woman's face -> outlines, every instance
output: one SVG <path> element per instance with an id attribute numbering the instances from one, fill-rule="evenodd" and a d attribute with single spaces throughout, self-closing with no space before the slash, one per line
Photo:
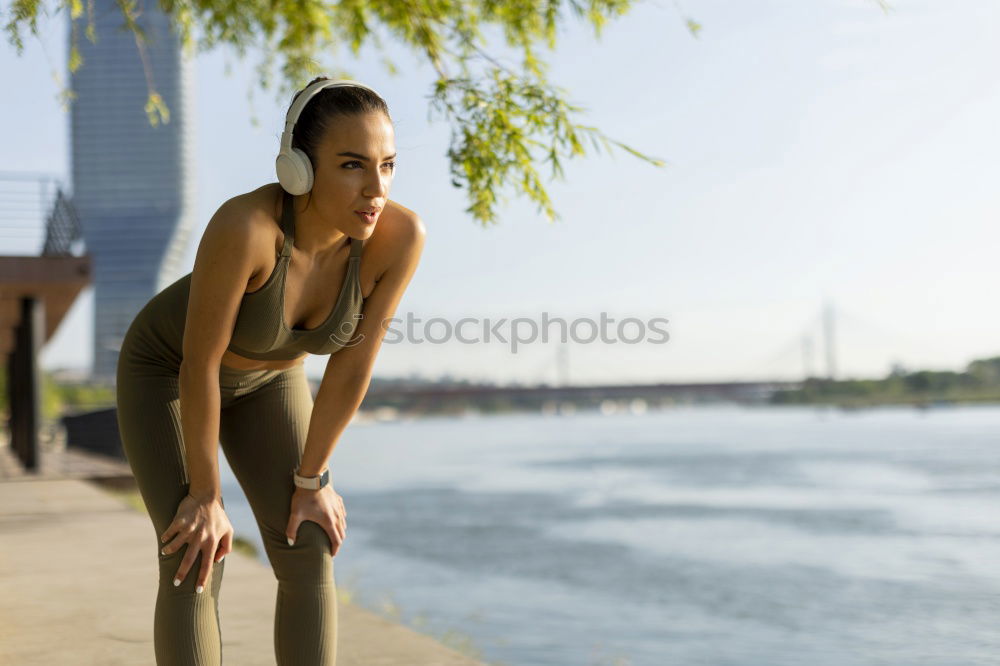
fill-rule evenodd
<path id="1" fill-rule="evenodd" d="M 352 237 L 365 239 L 370 236 L 387 201 L 395 169 L 395 154 L 394 131 L 390 121 L 383 113 L 368 113 L 336 118 L 318 146 L 314 168 L 314 181 L 309 207 L 314 208 L 321 219 L 328 221 Z M 374 215 L 367 218 L 357 212 L 375 209 Z"/>

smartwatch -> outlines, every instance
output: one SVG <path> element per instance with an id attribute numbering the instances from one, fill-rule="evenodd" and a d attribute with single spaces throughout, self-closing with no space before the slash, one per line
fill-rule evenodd
<path id="1" fill-rule="evenodd" d="M 329 484 L 329 468 L 324 468 L 321 474 L 317 476 L 305 477 L 298 474 L 299 468 L 297 467 L 293 472 L 293 476 L 294 484 L 299 487 L 312 490 L 319 490 Z"/>

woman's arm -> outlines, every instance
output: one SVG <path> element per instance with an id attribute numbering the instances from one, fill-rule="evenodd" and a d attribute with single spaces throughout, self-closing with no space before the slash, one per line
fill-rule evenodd
<path id="1" fill-rule="evenodd" d="M 360 405 L 369 385 L 372 369 L 383 338 L 398 305 L 418 265 L 426 234 L 425 226 L 417 215 L 406 210 L 382 229 L 386 246 L 394 248 L 393 258 L 365 302 L 360 321 L 351 342 L 330 356 L 314 404 L 299 474 L 306 476 L 315 476 L 323 470 L 339 438 Z"/>
<path id="2" fill-rule="evenodd" d="M 191 495 L 200 499 L 214 499 L 222 496 L 217 457 L 221 400 L 219 382 L 220 361 L 229 345 L 242 298 L 257 263 L 255 248 L 259 248 L 268 234 L 248 206 L 237 199 L 231 199 L 222 205 L 209 223 L 199 245 L 192 274 L 183 341 L 183 356 L 179 376 L 180 413 Z"/>

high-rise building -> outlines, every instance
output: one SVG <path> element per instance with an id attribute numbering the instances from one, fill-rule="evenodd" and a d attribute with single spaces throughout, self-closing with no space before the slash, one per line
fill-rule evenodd
<path id="1" fill-rule="evenodd" d="M 96 44 L 90 42 L 80 29 L 78 43 L 84 64 L 71 76 L 70 85 L 75 97 L 71 105 L 71 158 L 73 200 L 93 262 L 94 314 L 93 376 L 96 380 L 113 381 L 122 338 L 134 316 L 150 298 L 179 276 L 193 225 L 195 196 L 193 166 L 194 136 L 193 62 L 183 56 L 179 37 L 156 3 L 147 3 L 137 21 L 146 31 L 145 53 L 140 53 L 133 33 L 123 29 L 124 19 L 116 0 L 94 0 Z M 170 111 L 169 122 L 152 125 L 144 109 L 148 95 L 147 73 Z M 85 24 L 86 14 L 78 20 L 78 26 Z"/>

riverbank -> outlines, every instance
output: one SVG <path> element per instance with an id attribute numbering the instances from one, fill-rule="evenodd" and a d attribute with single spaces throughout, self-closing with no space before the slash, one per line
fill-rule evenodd
<path id="1" fill-rule="evenodd" d="M 152 628 L 157 571 L 155 558 L 149 556 L 150 524 L 123 477 L 105 477 L 104 483 L 78 478 L 8 474 L 0 478 L 0 663 L 35 664 L 70 663 L 103 664 L 151 663 L 153 657 Z M 277 583 L 270 568 L 242 548 L 228 555 L 220 612 L 225 662 L 250 666 L 273 664 L 272 626 Z M 484 662 L 443 645 L 432 638 L 385 619 L 341 598 L 338 608 L 338 665 L 347 666 L 367 664 L 404 665 L 484 666 Z"/>
<path id="2" fill-rule="evenodd" d="M 887 395 L 830 397 L 813 396 L 793 399 L 781 398 L 765 406 L 829 407 L 847 410 L 864 409 L 875 409 L 887 407 L 912 407 L 916 409 L 926 409 L 942 407 L 979 406 L 1000 405 L 1000 393 L 986 393 L 982 394 L 950 394 L 911 396 Z"/>

